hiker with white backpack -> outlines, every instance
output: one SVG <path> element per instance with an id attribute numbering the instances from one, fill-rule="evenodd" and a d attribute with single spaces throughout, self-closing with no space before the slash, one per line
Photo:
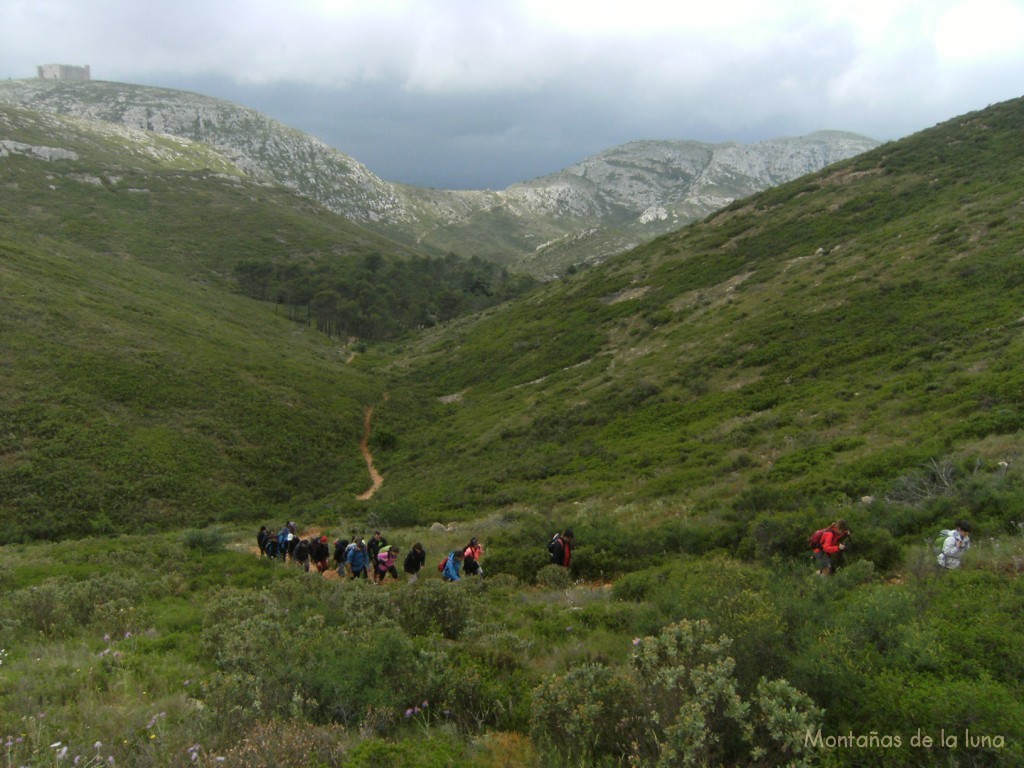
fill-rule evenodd
<path id="1" fill-rule="evenodd" d="M 940 567 L 950 570 L 959 569 L 963 555 L 970 546 L 971 525 L 966 521 L 961 520 L 956 523 L 955 529 L 941 531 L 937 540 L 937 562 Z"/>

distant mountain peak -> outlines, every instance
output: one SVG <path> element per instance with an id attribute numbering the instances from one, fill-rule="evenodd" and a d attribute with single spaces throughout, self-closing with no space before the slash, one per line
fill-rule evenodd
<path id="1" fill-rule="evenodd" d="M 0 101 L 36 109 L 121 124 L 144 130 L 182 137 L 212 145 L 240 169 L 254 177 L 283 184 L 333 210 L 394 239 L 436 253 L 474 255 L 543 276 L 557 275 L 573 264 L 596 262 L 709 214 L 732 201 L 804 175 L 877 146 L 879 142 L 847 132 L 824 129 L 801 137 L 781 137 L 747 145 L 731 142 L 715 144 L 686 140 L 636 140 L 608 149 L 553 174 L 515 184 L 499 192 L 425 189 L 383 181 L 358 161 L 319 140 L 246 107 L 195 93 L 112 82 L 67 82 L 35 79 L 0 81 Z"/>

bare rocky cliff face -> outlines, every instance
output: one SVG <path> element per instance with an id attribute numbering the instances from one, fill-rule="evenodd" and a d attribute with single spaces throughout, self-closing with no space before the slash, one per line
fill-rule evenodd
<path id="1" fill-rule="evenodd" d="M 0 101 L 37 110 L 108 122 L 207 143 L 248 174 L 265 182 L 284 184 L 336 212 L 392 238 L 434 253 L 452 252 L 489 259 L 545 277 L 557 275 L 574 264 L 593 263 L 707 215 L 732 201 L 793 179 L 877 146 L 878 142 L 856 134 L 828 131 L 750 144 L 710 144 L 688 141 L 638 141 L 615 147 L 551 175 L 516 184 L 502 191 L 454 191 L 425 189 L 385 182 L 356 160 L 310 136 L 242 106 L 193 93 L 101 81 L 12 80 L 0 82 Z"/>

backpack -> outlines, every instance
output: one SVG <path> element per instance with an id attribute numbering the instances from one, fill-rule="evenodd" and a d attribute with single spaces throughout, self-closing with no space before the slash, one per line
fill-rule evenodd
<path id="1" fill-rule="evenodd" d="M 944 529 L 937 534 L 933 542 L 933 546 L 936 552 L 937 553 L 941 554 L 946 540 L 953 531 Z"/>
<path id="2" fill-rule="evenodd" d="M 438 565 L 438 571 L 443 572 L 450 556 L 446 555 L 441 561 Z"/>
<path id="3" fill-rule="evenodd" d="M 820 549 L 822 546 L 822 540 L 825 534 L 828 530 L 828 528 L 823 528 L 816 531 L 810 535 L 808 542 L 811 549 Z"/>

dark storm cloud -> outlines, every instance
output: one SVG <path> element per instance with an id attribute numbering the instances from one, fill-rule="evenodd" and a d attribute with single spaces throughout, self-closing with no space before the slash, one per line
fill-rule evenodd
<path id="1" fill-rule="evenodd" d="M 881 140 L 897 138 L 990 103 L 1018 96 L 1024 77 L 1024 11 L 1019 0 L 866 0 L 856 5 L 832 0 L 735 0 L 730 4 L 636 0 L 294 0 L 185 0 L 144 3 L 121 0 L 0 0 L 0 77 L 31 77 L 39 63 L 91 64 L 94 78 L 183 88 L 237 101 L 314 135 L 360 161 L 385 179 L 441 188 L 496 188 L 554 171 L 601 150 L 630 140 L 653 138 L 748 142 L 828 128 L 855 131 Z"/>

